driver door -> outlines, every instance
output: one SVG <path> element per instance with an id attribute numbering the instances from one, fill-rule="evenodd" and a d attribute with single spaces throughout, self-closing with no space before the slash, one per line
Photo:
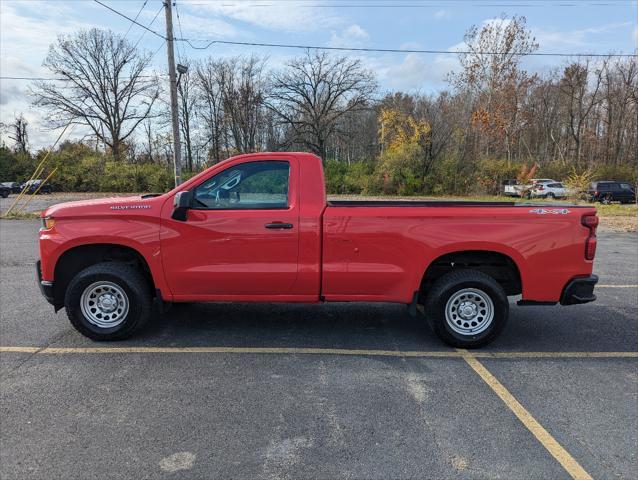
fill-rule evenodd
<path id="1" fill-rule="evenodd" d="M 298 195 L 296 182 L 298 166 L 294 160 L 238 161 L 193 188 L 193 204 L 184 221 L 170 219 L 170 207 L 163 213 L 161 247 L 166 279 L 176 300 L 261 300 L 279 295 L 290 295 L 296 279 L 299 242 L 299 221 Z"/>

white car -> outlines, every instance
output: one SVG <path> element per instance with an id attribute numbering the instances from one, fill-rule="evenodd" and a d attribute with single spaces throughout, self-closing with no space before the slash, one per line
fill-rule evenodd
<path id="1" fill-rule="evenodd" d="M 544 182 L 536 183 L 530 192 L 533 197 L 539 197 L 552 199 L 559 198 L 563 198 L 567 196 L 568 192 L 567 188 L 560 182 L 551 181 L 546 183 Z"/>

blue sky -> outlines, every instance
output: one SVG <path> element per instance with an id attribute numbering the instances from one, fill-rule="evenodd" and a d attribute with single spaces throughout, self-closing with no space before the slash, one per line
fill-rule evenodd
<path id="1" fill-rule="evenodd" d="M 634 0 L 476 0 L 292 0 L 177 0 L 180 23 L 174 9 L 175 35 L 195 39 L 216 39 L 237 41 L 332 46 L 452 50 L 461 47 L 465 31 L 473 24 L 479 25 L 504 13 L 525 16 L 542 52 L 602 53 L 616 52 L 634 53 L 638 47 L 638 2 Z M 49 76 L 41 66 L 49 46 L 59 34 L 69 34 L 81 28 L 102 27 L 123 34 L 129 29 L 129 22 L 90 0 L 41 1 L 19 0 L 0 0 L 0 71 L 3 76 Z M 446 88 L 445 76 L 459 65 L 454 54 L 404 54 L 370 53 L 357 55 L 377 74 L 382 91 L 400 89 L 428 93 Z M 28 81 L 0 80 L 0 121 L 11 122 L 15 114 L 23 112 L 31 124 L 32 146 L 41 147 L 57 135 L 45 129 L 41 113 L 32 109 L 27 93 Z M 214 45 L 206 50 L 195 50 L 180 43 L 178 53 L 191 59 L 253 53 L 269 55 L 271 66 L 278 68 L 289 58 L 300 53 L 296 50 L 241 46 Z M 546 57 L 531 57 L 524 64 L 530 71 L 541 72 L 561 66 L 566 59 Z M 132 18 L 137 14 L 145 0 L 102 0 L 107 4 Z M 139 23 L 149 24 L 162 5 L 162 0 L 148 0 L 138 19 Z M 163 41 L 147 32 L 140 42 L 140 46 L 154 53 Z M 153 59 L 154 67 L 159 71 L 166 70 L 166 51 L 162 46 Z M 145 30 L 134 24 L 126 37 L 136 42 Z M 151 28 L 164 33 L 164 16 L 162 11 Z"/>

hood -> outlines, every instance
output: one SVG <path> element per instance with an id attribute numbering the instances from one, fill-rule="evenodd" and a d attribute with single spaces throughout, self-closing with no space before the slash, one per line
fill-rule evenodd
<path id="1" fill-rule="evenodd" d="M 118 197 L 114 197 L 67 202 L 51 206 L 42 212 L 42 217 L 51 216 L 57 218 L 61 218 L 73 216 L 93 215 L 107 215 L 115 213 L 131 213 L 137 211 L 139 212 L 151 210 L 158 205 L 158 199 L 161 197 L 148 197 L 144 198 L 138 195 L 136 196 Z"/>

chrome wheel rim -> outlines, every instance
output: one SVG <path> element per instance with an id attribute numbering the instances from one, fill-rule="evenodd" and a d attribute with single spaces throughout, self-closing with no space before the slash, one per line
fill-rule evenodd
<path id="1" fill-rule="evenodd" d="M 80 305 L 82 313 L 88 322 L 100 328 L 106 329 L 115 327 L 122 323 L 128 314 L 129 306 L 129 300 L 124 290 L 118 285 L 112 282 L 104 281 L 100 281 L 87 286 L 81 296 Z"/>
<path id="2" fill-rule="evenodd" d="M 484 291 L 474 288 L 466 288 L 454 293 L 449 299 L 445 308 L 445 313 L 446 321 L 450 329 L 461 335 L 473 336 L 481 333 L 487 329 L 492 323 L 494 316 L 494 306 L 490 297 Z"/>

